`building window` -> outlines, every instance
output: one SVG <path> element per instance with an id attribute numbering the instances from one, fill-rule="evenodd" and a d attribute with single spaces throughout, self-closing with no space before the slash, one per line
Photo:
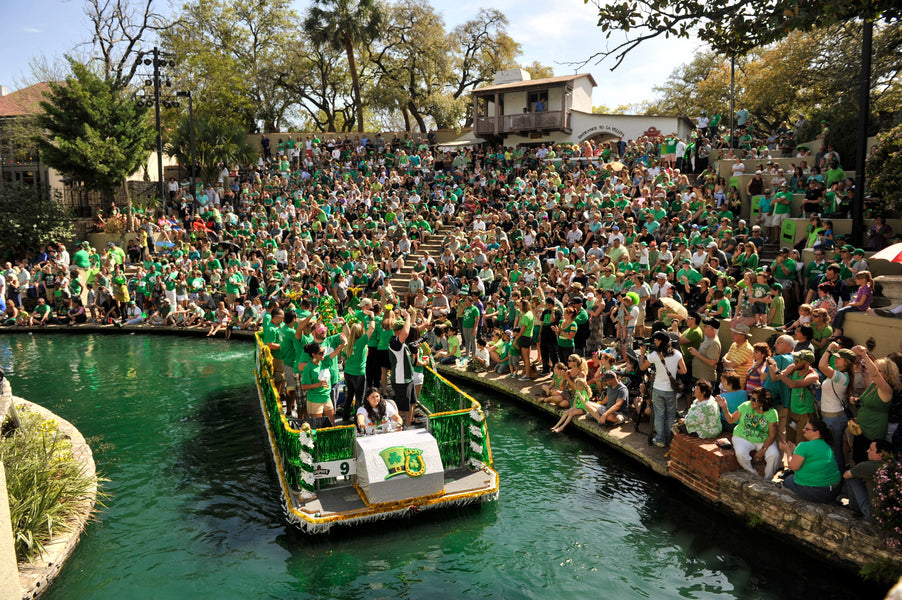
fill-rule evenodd
<path id="1" fill-rule="evenodd" d="M 528 93 L 527 99 L 530 112 L 540 112 L 548 110 L 548 92 L 546 89 L 541 91 L 533 92 Z"/>

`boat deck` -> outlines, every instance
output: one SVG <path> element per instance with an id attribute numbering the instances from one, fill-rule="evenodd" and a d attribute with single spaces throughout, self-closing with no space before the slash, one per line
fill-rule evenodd
<path id="1" fill-rule="evenodd" d="M 316 491 L 316 497 L 304 500 L 295 491 L 291 491 L 291 501 L 294 508 L 300 512 L 325 518 L 336 516 L 352 517 L 356 514 L 371 511 L 372 505 L 367 505 L 356 488 L 352 484 L 350 480 Z M 496 486 L 494 474 L 481 470 L 475 471 L 465 468 L 459 468 L 444 472 L 445 493 L 436 503 L 441 504 L 442 500 L 455 501 L 458 495 L 488 492 Z"/>

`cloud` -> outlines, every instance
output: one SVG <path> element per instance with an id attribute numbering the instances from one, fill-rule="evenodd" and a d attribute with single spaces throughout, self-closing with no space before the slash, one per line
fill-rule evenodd
<path id="1" fill-rule="evenodd" d="M 31 27 L 23 27 L 22 30 L 27 33 L 35 34 L 39 34 L 44 32 L 42 31 L 44 30 Z"/>

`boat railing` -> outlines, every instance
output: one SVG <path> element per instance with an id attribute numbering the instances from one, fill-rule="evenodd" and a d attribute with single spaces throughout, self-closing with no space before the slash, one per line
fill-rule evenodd
<path id="1" fill-rule="evenodd" d="M 316 465 L 329 462 L 354 460 L 355 426 L 349 425 L 312 429 L 306 424 L 300 429 L 293 428 L 285 415 L 273 375 L 273 358 L 269 349 L 263 342 L 262 332 L 258 332 L 255 337 L 256 376 L 270 433 L 279 455 L 280 463 L 276 465 L 283 473 L 288 484 L 304 494 L 312 494 L 317 488 Z M 472 468 L 493 467 L 493 460 L 490 442 L 481 405 L 474 399 L 435 371 L 426 367 L 420 399 L 429 416 L 427 427 L 437 442 L 443 466 L 447 470 L 466 466 Z"/>

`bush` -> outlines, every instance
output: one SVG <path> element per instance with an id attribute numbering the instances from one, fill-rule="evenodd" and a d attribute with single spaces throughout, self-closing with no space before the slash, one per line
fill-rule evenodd
<path id="1" fill-rule="evenodd" d="M 84 472 L 84 466 L 73 458 L 70 440 L 59 433 L 55 420 L 45 420 L 38 414 L 19 407 L 21 427 L 12 429 L 7 424 L 0 439 L 0 459 L 6 467 L 7 487 L 16 555 L 19 561 L 32 561 L 44 552 L 44 545 L 60 530 L 69 529 L 84 503 L 90 500 L 90 494 L 98 480 Z"/>
<path id="2" fill-rule="evenodd" d="M 873 196 L 879 196 L 881 201 L 874 200 L 870 203 L 884 213 L 896 211 L 902 208 L 902 167 L 902 124 L 889 131 L 878 136 L 879 143 L 875 151 L 868 157 L 866 170 L 867 180 L 867 188 Z"/>
<path id="3" fill-rule="evenodd" d="M 875 474 L 876 488 L 876 496 L 873 502 L 873 513 L 879 526 L 890 536 L 889 545 L 896 550 L 902 546 L 902 463 L 898 460 L 891 460 Z"/>

